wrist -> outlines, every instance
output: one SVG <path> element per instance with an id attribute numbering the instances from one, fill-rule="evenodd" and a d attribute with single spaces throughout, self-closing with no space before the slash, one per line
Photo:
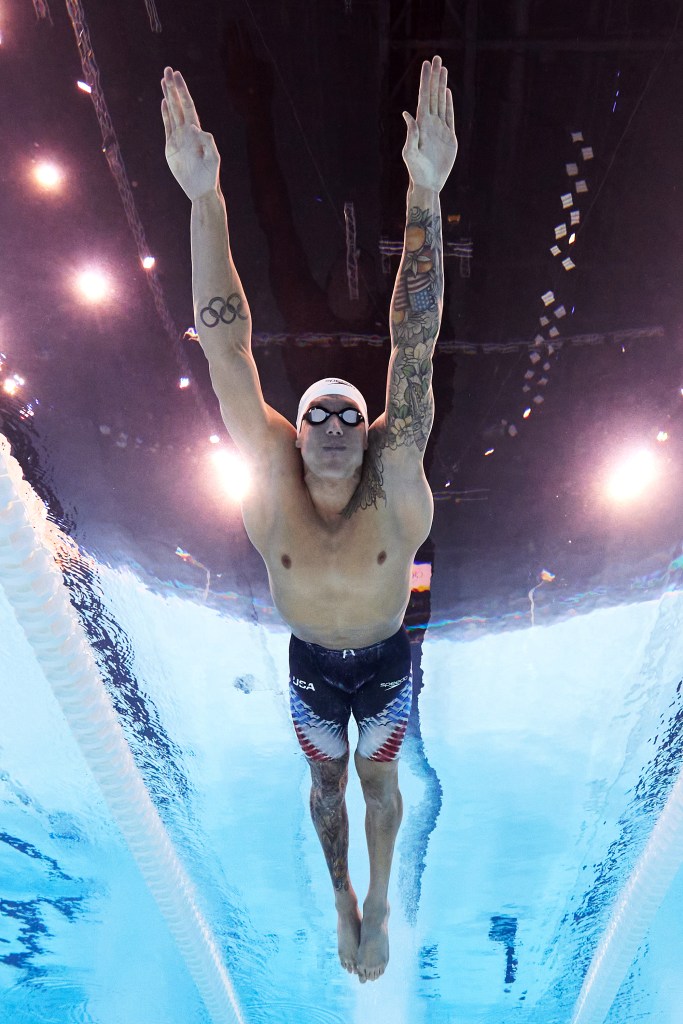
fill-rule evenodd
<path id="1" fill-rule="evenodd" d="M 219 184 L 216 185 L 191 200 L 193 204 L 201 204 L 217 200 L 222 201 L 223 197 Z"/>
<path id="2" fill-rule="evenodd" d="M 432 204 L 439 199 L 440 190 L 431 185 L 423 184 L 416 182 L 411 179 L 408 190 L 408 205 L 428 206 Z"/>
<path id="3" fill-rule="evenodd" d="M 417 189 L 434 193 L 438 195 L 442 189 L 437 187 L 434 183 L 425 182 L 414 179 L 410 176 L 409 181 L 409 188 L 413 190 Z"/>

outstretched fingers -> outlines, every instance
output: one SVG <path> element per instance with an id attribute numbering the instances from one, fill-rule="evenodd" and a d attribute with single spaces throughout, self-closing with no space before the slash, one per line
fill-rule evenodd
<path id="1" fill-rule="evenodd" d="M 171 69 L 165 68 L 164 77 L 161 82 L 162 90 L 164 96 L 161 106 L 162 117 L 164 125 L 166 138 L 166 143 L 168 143 L 180 123 L 181 113 L 173 84 Z"/>
<path id="2" fill-rule="evenodd" d="M 431 63 L 425 60 L 422 65 L 416 118 L 419 124 L 423 118 L 430 113 L 430 94 L 431 72 Z"/>
<path id="3" fill-rule="evenodd" d="M 173 81 L 173 73 L 170 67 L 164 68 L 164 76 L 161 81 L 161 85 L 164 98 L 162 102 L 162 116 L 164 116 L 164 123 L 171 132 L 177 127 L 180 112 L 175 93 L 175 89 Z"/>
<path id="4" fill-rule="evenodd" d="M 195 125 L 199 128 L 201 127 L 195 105 L 182 75 L 179 71 L 174 71 L 174 78 L 177 92 L 184 118 L 184 123 L 190 123 Z"/>
<path id="5" fill-rule="evenodd" d="M 442 66 L 439 78 L 438 105 L 438 115 L 441 120 L 446 120 L 446 102 L 448 73 L 446 68 Z"/>
<path id="6" fill-rule="evenodd" d="M 164 125 L 166 140 L 168 142 L 172 132 L 170 115 L 166 99 L 164 97 L 161 104 L 161 112 Z"/>
<path id="7" fill-rule="evenodd" d="M 449 128 L 454 130 L 454 110 L 452 93 L 450 89 L 446 89 L 446 123 Z"/>
<path id="8" fill-rule="evenodd" d="M 425 60 L 422 65 L 416 118 L 419 124 L 423 117 L 430 114 L 438 117 L 450 127 L 454 127 L 452 94 L 447 87 L 448 77 L 448 71 L 443 65 L 441 56 L 436 55 L 431 62 Z"/>
<path id="9" fill-rule="evenodd" d="M 193 124 L 200 128 L 199 120 L 194 103 L 181 73 L 166 66 L 162 83 L 162 89 L 166 103 L 166 112 L 162 101 L 162 114 L 167 131 L 171 131 L 186 124 Z"/>
<path id="10" fill-rule="evenodd" d="M 433 59 L 431 66 L 430 83 L 430 113 L 437 116 L 439 112 L 439 99 L 442 62 L 441 57 L 437 55 Z"/>

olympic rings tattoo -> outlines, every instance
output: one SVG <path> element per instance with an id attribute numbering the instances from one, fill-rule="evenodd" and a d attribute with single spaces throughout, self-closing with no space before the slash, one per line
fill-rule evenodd
<path id="1" fill-rule="evenodd" d="M 247 320 L 247 315 L 240 312 L 242 301 L 238 293 L 233 293 L 224 301 L 221 296 L 213 297 L 205 308 L 201 310 L 200 316 L 203 324 L 207 327 L 216 327 L 220 321 L 227 325 L 233 323 L 236 318 L 243 320 Z M 207 321 L 204 316 L 208 313 L 212 318 L 212 322 Z M 215 309 L 213 307 L 215 303 L 220 303 L 219 308 Z M 226 313 L 231 314 L 229 319 L 226 318 Z M 237 300 L 236 305 L 233 300 Z"/>

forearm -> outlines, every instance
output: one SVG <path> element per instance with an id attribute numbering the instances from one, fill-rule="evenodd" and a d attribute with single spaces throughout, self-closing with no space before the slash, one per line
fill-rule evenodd
<path id="1" fill-rule="evenodd" d="M 391 327 L 392 347 L 422 342 L 428 346 L 429 354 L 433 352 L 441 321 L 443 305 L 443 250 L 439 192 L 414 185 L 411 180 L 407 196 L 407 212 L 403 254 L 394 289 L 391 305 Z"/>
<path id="2" fill-rule="evenodd" d="M 192 202 L 191 221 L 192 283 L 195 324 L 201 344 L 207 356 L 227 346 L 249 347 L 251 338 L 251 316 L 245 294 L 231 254 L 225 200 L 217 189 Z"/>
<path id="3" fill-rule="evenodd" d="M 424 451 L 433 421 L 434 407 L 432 388 L 432 357 L 440 326 L 443 304 L 443 264 L 439 192 L 414 186 L 411 179 L 407 197 L 407 212 L 403 254 L 391 302 L 391 328 L 392 350 L 389 366 L 386 409 L 387 445 L 391 448 L 415 445 L 420 452 Z"/>

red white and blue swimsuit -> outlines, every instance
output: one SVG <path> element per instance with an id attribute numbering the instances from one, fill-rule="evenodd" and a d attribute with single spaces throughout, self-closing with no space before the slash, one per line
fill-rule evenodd
<path id="1" fill-rule="evenodd" d="M 376 761 L 392 761 L 398 759 L 412 704 L 412 682 L 410 644 L 405 628 L 401 627 L 392 637 L 364 648 L 334 650 L 303 641 L 292 635 L 290 642 L 290 704 L 294 728 L 304 753 L 311 760 L 326 761 L 345 757 L 349 749 L 347 728 L 351 712 L 357 723 L 359 732 L 358 753 L 363 757 Z"/>

